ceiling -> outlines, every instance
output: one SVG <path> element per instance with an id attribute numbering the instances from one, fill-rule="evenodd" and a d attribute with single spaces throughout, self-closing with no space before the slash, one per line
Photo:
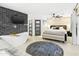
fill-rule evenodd
<path id="1" fill-rule="evenodd" d="M 74 6 L 75 8 L 76 3 L 0 3 L 0 5 L 5 7 L 19 11 L 26 13 L 29 15 L 29 18 L 39 18 L 46 19 L 52 16 L 53 12 L 54 13 L 57 15 L 66 16 L 70 16 L 72 14 L 73 10 Z"/>

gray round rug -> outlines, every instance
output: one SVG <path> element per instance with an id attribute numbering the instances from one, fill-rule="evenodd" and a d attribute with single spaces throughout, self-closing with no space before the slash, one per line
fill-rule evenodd
<path id="1" fill-rule="evenodd" d="M 64 52 L 62 48 L 59 46 L 53 43 L 41 41 L 37 42 L 35 42 L 31 44 L 26 48 L 26 52 L 33 56 L 63 56 Z"/>

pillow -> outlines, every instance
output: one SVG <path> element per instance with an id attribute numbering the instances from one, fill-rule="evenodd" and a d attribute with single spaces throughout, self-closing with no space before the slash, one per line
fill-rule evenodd
<path id="1" fill-rule="evenodd" d="M 64 28 L 62 27 L 59 28 L 60 30 L 64 30 Z"/>
<path id="2" fill-rule="evenodd" d="M 56 27 L 52 27 L 51 29 L 56 29 Z"/>
<path id="3" fill-rule="evenodd" d="M 53 27 L 50 29 L 55 29 Z"/>
<path id="4" fill-rule="evenodd" d="M 59 27 L 53 27 L 50 29 L 59 29 Z"/>
<path id="5" fill-rule="evenodd" d="M 56 27 L 56 29 L 59 29 L 59 27 Z"/>

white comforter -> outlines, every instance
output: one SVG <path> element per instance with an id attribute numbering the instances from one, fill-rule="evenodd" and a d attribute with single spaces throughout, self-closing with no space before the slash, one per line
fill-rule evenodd
<path id="1" fill-rule="evenodd" d="M 47 31 L 43 32 L 43 34 L 47 34 L 54 35 L 58 35 L 62 36 L 66 34 L 67 32 L 64 30 L 56 30 L 50 29 Z"/>
<path id="2" fill-rule="evenodd" d="M 1 38 L 13 46 L 16 47 L 24 43 L 26 42 L 24 41 L 27 41 L 28 36 L 28 32 L 25 32 L 21 33 L 15 35 L 17 36 L 10 35 L 6 35 L 0 36 L 0 38 Z"/>

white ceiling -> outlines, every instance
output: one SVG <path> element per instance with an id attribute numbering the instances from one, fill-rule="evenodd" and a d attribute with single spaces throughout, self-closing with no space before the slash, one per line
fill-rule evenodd
<path id="1" fill-rule="evenodd" d="M 0 3 L 1 7 L 2 6 L 16 10 L 26 13 L 28 13 L 30 19 L 31 18 L 39 18 L 46 19 L 50 17 L 51 17 L 52 14 L 55 13 L 58 15 L 69 16 L 71 15 L 74 7 L 75 7 L 76 3 Z"/>

